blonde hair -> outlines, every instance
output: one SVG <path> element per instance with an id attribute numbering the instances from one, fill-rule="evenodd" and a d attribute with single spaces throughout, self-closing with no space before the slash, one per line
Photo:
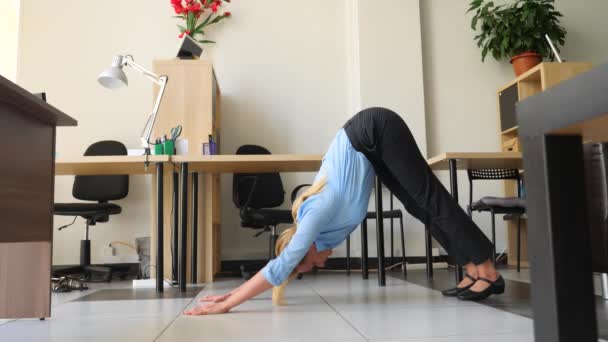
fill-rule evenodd
<path id="1" fill-rule="evenodd" d="M 280 255 L 292 239 L 297 230 L 297 213 L 302 203 L 310 197 L 320 193 L 324 188 L 327 182 L 325 177 L 324 177 L 303 192 L 294 202 L 292 208 L 292 215 L 295 225 L 283 231 L 280 235 L 276 242 L 275 249 L 275 254 L 276 256 Z M 297 276 L 297 271 L 294 269 L 286 281 L 279 285 L 274 287 L 272 293 L 272 301 L 274 306 L 283 306 L 287 304 L 284 301 L 284 294 L 287 283 Z"/>

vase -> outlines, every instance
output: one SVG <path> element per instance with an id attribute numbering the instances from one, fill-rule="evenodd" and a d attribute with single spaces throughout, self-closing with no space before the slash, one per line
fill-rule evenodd
<path id="1" fill-rule="evenodd" d="M 203 48 L 193 39 L 189 35 L 184 35 L 179 49 L 177 55 L 178 59 L 199 59 L 203 52 Z"/>
<path id="2" fill-rule="evenodd" d="M 513 69 L 516 77 L 519 76 L 542 62 L 542 57 L 540 54 L 533 52 L 525 52 L 520 54 L 513 56 L 510 61 L 513 66 Z"/>

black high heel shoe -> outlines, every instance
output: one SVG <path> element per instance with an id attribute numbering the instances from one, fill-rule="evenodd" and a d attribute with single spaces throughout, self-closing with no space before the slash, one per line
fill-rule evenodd
<path id="1" fill-rule="evenodd" d="M 486 282 L 491 285 L 481 292 L 476 292 L 469 289 L 461 292 L 457 295 L 458 299 L 468 301 L 477 301 L 485 299 L 494 294 L 500 294 L 504 293 L 505 287 L 505 282 L 502 276 L 499 276 L 495 282 L 491 281 L 488 279 L 481 277 L 478 278 L 478 281 L 482 281 Z"/>
<path id="2" fill-rule="evenodd" d="M 462 288 L 456 287 L 444 290 L 441 292 L 444 296 L 451 297 L 456 297 L 462 292 L 466 290 L 467 290 L 474 285 L 477 280 L 477 279 L 468 274 L 465 274 L 465 277 L 471 280 L 472 282 L 471 284 L 467 286 Z"/>

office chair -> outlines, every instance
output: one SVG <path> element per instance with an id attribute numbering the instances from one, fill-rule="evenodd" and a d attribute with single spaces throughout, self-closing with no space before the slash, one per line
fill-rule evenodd
<path id="1" fill-rule="evenodd" d="M 277 230 L 277 226 L 281 224 L 293 224 L 293 220 L 291 210 L 273 209 L 283 204 L 285 192 L 281 178 L 279 173 L 269 173 L 241 174 L 235 173 L 233 176 L 233 201 L 236 207 L 240 209 L 241 227 L 262 230 L 255 235 L 256 238 L 265 232 L 269 232 L 268 256 L 269 260 L 275 257 L 275 244 L 278 237 Z M 236 155 L 271 155 L 270 151 L 263 147 L 255 145 L 243 145 L 237 149 Z M 292 204 L 296 198 L 299 190 L 311 184 L 303 184 L 295 187 L 291 194 L 291 198 Z M 244 266 L 240 266 L 244 275 Z"/>
<path id="2" fill-rule="evenodd" d="M 108 222 L 109 216 L 121 213 L 121 208 L 118 204 L 109 203 L 109 201 L 123 199 L 128 195 L 129 175 L 110 175 L 106 176 L 75 176 L 72 192 L 74 198 L 86 201 L 96 201 L 96 203 L 87 202 L 69 203 L 54 203 L 54 215 L 69 216 L 80 217 L 86 220 L 84 238 L 80 243 L 80 263 L 79 267 L 62 270 L 61 273 L 70 274 L 83 274 L 85 279 L 90 279 L 93 273 L 102 274 L 105 281 L 111 281 L 112 268 L 101 266 L 91 266 L 91 250 L 89 236 L 89 227 L 101 223 Z M 106 156 L 127 155 L 127 149 L 122 143 L 115 141 L 100 141 L 89 146 L 83 156 Z M 60 230 L 66 228 L 72 224 L 58 228 Z"/>
<path id="3" fill-rule="evenodd" d="M 521 179 L 519 170 L 515 169 L 480 169 L 476 170 L 468 170 L 470 188 L 468 212 L 472 218 L 472 211 L 485 212 L 490 212 L 492 225 L 492 240 L 493 248 L 492 252 L 494 265 L 496 263 L 495 228 L 495 214 L 510 214 L 516 218 L 518 223 L 518 230 L 517 234 L 518 238 L 517 251 L 517 272 L 520 272 L 520 262 L 521 248 L 520 244 L 521 228 L 521 216 L 526 213 L 526 203 L 521 194 Z M 518 197 L 496 197 L 486 196 L 473 203 L 473 182 L 476 180 L 513 180 L 517 181 Z"/>

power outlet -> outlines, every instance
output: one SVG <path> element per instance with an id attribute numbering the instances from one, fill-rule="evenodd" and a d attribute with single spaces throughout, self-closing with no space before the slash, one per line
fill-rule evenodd
<path id="1" fill-rule="evenodd" d="M 104 256 L 115 256 L 116 254 L 115 248 L 111 246 L 108 246 L 104 247 Z"/>

